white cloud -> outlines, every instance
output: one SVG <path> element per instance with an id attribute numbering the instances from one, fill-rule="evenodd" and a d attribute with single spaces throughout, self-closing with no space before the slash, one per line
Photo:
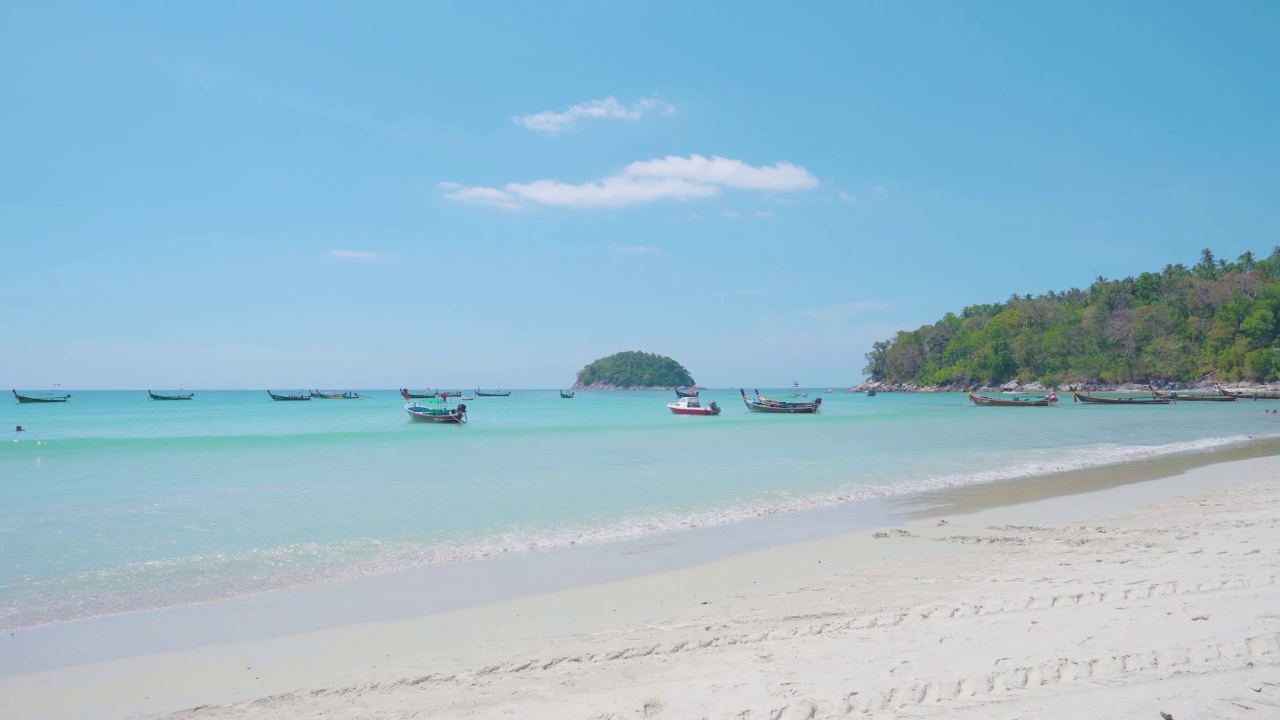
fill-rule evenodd
<path id="1" fill-rule="evenodd" d="M 336 258 L 352 260 L 373 260 L 379 258 L 379 254 L 375 252 L 346 250 L 328 250 L 327 254 Z"/>
<path id="2" fill-rule="evenodd" d="M 692 155 L 686 158 L 674 156 L 630 164 L 620 173 L 597 180 L 576 184 L 547 179 L 524 183 L 512 182 L 501 188 L 480 186 L 468 187 L 451 182 L 438 183 L 437 187 L 449 191 L 443 197 L 457 202 L 486 205 L 511 210 L 523 207 L 526 203 L 564 207 L 622 207 L 670 199 L 683 200 L 702 199 L 718 195 L 726 188 L 771 191 L 791 191 L 815 187 L 819 182 L 807 169 L 785 162 L 762 166 L 753 166 L 738 160 Z"/>
<path id="3" fill-rule="evenodd" d="M 742 161 L 715 156 L 708 158 L 694 153 L 688 157 L 670 156 L 660 159 L 632 163 L 624 170 L 625 174 L 632 177 L 685 179 L 689 181 L 742 189 L 788 191 L 818 187 L 818 179 L 806 169 L 787 162 L 779 162 L 771 166 L 752 166 Z"/>
<path id="4" fill-rule="evenodd" d="M 872 186 L 872 191 L 877 194 L 883 194 L 888 190 L 883 186 Z"/>
<path id="5" fill-rule="evenodd" d="M 526 184 L 512 183 L 506 186 L 507 191 L 526 200 L 540 204 L 569 207 L 621 207 L 667 199 L 684 200 L 709 197 L 721 192 L 718 186 L 701 184 L 675 179 L 638 180 L 623 176 L 612 176 L 599 181 L 577 184 L 568 184 L 553 180 L 541 180 Z"/>
<path id="6" fill-rule="evenodd" d="M 773 218 L 774 214 L 772 212 L 760 210 L 752 212 L 755 217 L 768 219 L 769 218 Z"/>
<path id="7" fill-rule="evenodd" d="M 722 214 L 724 218 L 731 219 L 737 219 L 741 217 L 740 213 L 732 210 L 724 210 Z"/>
<path id="8" fill-rule="evenodd" d="M 550 133 L 557 133 L 572 127 L 579 118 L 639 120 L 646 112 L 652 111 L 668 115 L 675 113 L 675 107 L 655 98 L 645 98 L 629 106 L 624 106 L 611 96 L 601 100 L 592 100 L 572 106 L 563 112 L 545 111 L 533 114 L 515 116 L 512 121 L 531 130 Z"/>
<path id="9" fill-rule="evenodd" d="M 860 204 L 862 201 L 856 196 L 844 191 L 837 191 L 836 196 L 842 200 L 849 203 Z"/>
<path id="10" fill-rule="evenodd" d="M 821 321 L 831 323 L 838 323 L 843 322 L 853 317 L 886 309 L 890 307 L 890 303 L 883 301 L 856 301 L 833 305 L 827 307 L 803 310 L 804 314 Z"/>
<path id="11" fill-rule="evenodd" d="M 617 251 L 622 253 L 637 254 L 652 254 L 661 252 L 659 248 L 650 246 L 625 246 L 616 248 Z"/>
<path id="12" fill-rule="evenodd" d="M 506 210 L 515 210 L 521 207 L 520 203 L 508 193 L 497 188 L 481 187 L 466 187 L 457 183 L 443 182 L 437 185 L 443 189 L 454 190 L 444 195 L 446 199 L 468 204 L 486 205 Z"/>

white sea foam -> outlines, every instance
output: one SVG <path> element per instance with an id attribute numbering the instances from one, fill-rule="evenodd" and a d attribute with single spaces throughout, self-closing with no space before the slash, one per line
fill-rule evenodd
<path id="1" fill-rule="evenodd" d="M 3 593 L 14 601 L 0 608 L 0 629 L 7 630 L 111 614 L 210 601 L 324 581 L 384 573 L 429 565 L 457 562 L 531 551 L 628 540 L 650 535 L 736 523 L 778 514 L 818 509 L 862 500 L 1080 470 L 1177 454 L 1215 450 L 1277 435 L 1235 435 L 1148 446 L 1109 444 L 1053 450 L 1054 457 L 1018 462 L 994 469 L 941 475 L 880 485 L 849 485 L 834 490 L 798 496 L 772 495 L 755 500 L 693 510 L 657 513 L 587 526 L 518 528 L 477 538 L 427 544 L 405 541 L 373 539 L 304 543 L 234 552 L 165 558 L 82 572 L 69 577 L 49 579 L 18 578 L 17 593 Z"/>

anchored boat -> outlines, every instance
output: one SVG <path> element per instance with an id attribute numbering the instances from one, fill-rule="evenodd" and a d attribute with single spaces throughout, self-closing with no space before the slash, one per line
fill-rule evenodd
<path id="1" fill-rule="evenodd" d="M 171 395 L 157 394 L 149 390 L 147 390 L 149 397 L 153 400 L 167 401 L 190 400 L 194 397 L 194 393 L 180 393 Z"/>
<path id="2" fill-rule="evenodd" d="M 680 399 L 673 403 L 668 403 L 667 406 L 674 414 L 683 415 L 700 415 L 704 416 L 719 415 L 721 411 L 720 407 L 712 400 L 707 407 L 702 406 L 699 399 L 694 397 L 686 397 Z"/>
<path id="3" fill-rule="evenodd" d="M 749 410 L 757 412 L 789 414 L 816 414 L 822 402 L 821 396 L 810 402 L 787 402 L 775 400 L 762 396 L 755 390 L 757 398 L 753 401 L 748 399 L 744 390 L 740 389 L 742 400 Z"/>
<path id="4" fill-rule="evenodd" d="M 979 395 L 969 392 L 968 397 L 976 406 L 1013 407 L 1047 407 L 1058 401 L 1056 394 L 1051 392 L 1042 397 L 1022 398 L 1016 396 L 1009 398 L 996 398 L 983 395 Z"/>
<path id="5" fill-rule="evenodd" d="M 574 397 L 576 391 L 568 391 L 560 390 L 559 392 L 561 399 L 570 399 Z"/>
<path id="6" fill-rule="evenodd" d="M 693 388 L 686 388 L 678 387 L 674 389 L 677 398 L 694 397 L 698 397 L 700 392 Z"/>
<path id="7" fill-rule="evenodd" d="M 504 391 L 499 389 L 497 390 L 483 391 L 477 388 L 475 391 L 475 397 L 506 397 L 511 395 L 512 391 L 508 390 Z"/>
<path id="8" fill-rule="evenodd" d="M 361 399 L 361 396 L 357 393 L 353 391 L 346 391 L 339 393 L 327 393 L 316 390 L 312 390 L 310 395 L 312 398 L 327 399 Z"/>
<path id="9" fill-rule="evenodd" d="M 50 393 L 45 393 L 30 395 L 16 393 L 16 390 L 11 390 L 19 403 L 58 403 L 67 402 L 71 394 L 57 395 Z"/>
<path id="10" fill-rule="evenodd" d="M 436 398 L 439 394 L 433 391 L 428 393 L 425 389 L 422 393 L 415 393 L 409 390 L 401 387 L 400 391 L 405 400 L 422 399 Z"/>
<path id="11" fill-rule="evenodd" d="M 276 394 L 268 390 L 268 393 L 273 401 L 311 401 L 311 396 L 300 391 L 298 394 L 283 394 L 285 395 Z"/>
<path id="12" fill-rule="evenodd" d="M 1153 396 L 1149 398 L 1141 397 L 1111 398 L 1090 395 L 1073 391 L 1073 402 L 1110 405 L 1169 405 L 1172 401 L 1168 398 L 1157 397 Z"/>
<path id="13" fill-rule="evenodd" d="M 404 409 L 413 420 L 427 422 L 449 424 L 465 424 L 467 420 L 467 406 L 461 403 L 450 409 L 442 399 L 438 405 L 428 406 L 412 402 L 406 403 Z"/>
<path id="14" fill-rule="evenodd" d="M 1216 390 L 1223 396 L 1240 399 L 1267 400 L 1280 400 L 1280 393 L 1271 393 L 1247 392 L 1233 391 L 1225 389 L 1219 385 Z"/>

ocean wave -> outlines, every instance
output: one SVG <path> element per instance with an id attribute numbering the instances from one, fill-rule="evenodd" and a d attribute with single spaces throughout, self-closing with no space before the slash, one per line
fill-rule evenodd
<path id="1" fill-rule="evenodd" d="M 650 535 L 730 524 L 774 515 L 820 509 L 858 501 L 1081 470 L 1177 454 L 1211 451 L 1280 435 L 1237 435 L 1155 445 L 1098 444 L 1071 449 L 1040 450 L 1045 457 L 1013 463 L 996 469 L 938 475 L 880 485 L 850 484 L 833 490 L 794 496 L 775 494 L 755 500 L 705 508 L 654 513 L 590 525 L 517 528 L 485 536 L 426 544 L 407 540 L 369 539 L 303 543 L 233 552 L 171 557 L 90 570 L 51 580 L 20 576 L 11 587 L 0 587 L 0 597 L 10 598 L 0 609 L 0 629 L 9 630 L 106 615 L 219 600 L 319 582 L 373 575 L 432 565 L 468 561 L 518 553 L 630 540 Z"/>

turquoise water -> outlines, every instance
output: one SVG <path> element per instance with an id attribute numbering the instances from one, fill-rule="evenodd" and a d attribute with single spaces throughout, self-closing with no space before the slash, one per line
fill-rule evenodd
<path id="1" fill-rule="evenodd" d="M 819 416 L 748 414 L 733 389 L 703 392 L 726 410 L 719 418 L 673 416 L 665 407 L 671 392 L 579 392 L 574 399 L 560 399 L 557 391 L 516 391 L 511 397 L 468 400 L 471 423 L 462 427 L 411 422 L 396 391 L 375 390 L 361 401 L 272 402 L 263 391 L 201 391 L 189 402 L 151 402 L 145 392 L 76 392 L 66 405 L 0 404 L 0 430 L 13 438 L 0 445 L 0 625 L 4 629 L 223 598 L 282 587 L 423 565 L 725 523 L 885 494 L 1019 477 L 1215 447 L 1275 434 L 1280 419 L 1263 413 L 1268 404 L 1248 401 L 1145 407 L 1062 406 L 1049 408 L 973 408 L 964 395 L 826 394 Z"/>

